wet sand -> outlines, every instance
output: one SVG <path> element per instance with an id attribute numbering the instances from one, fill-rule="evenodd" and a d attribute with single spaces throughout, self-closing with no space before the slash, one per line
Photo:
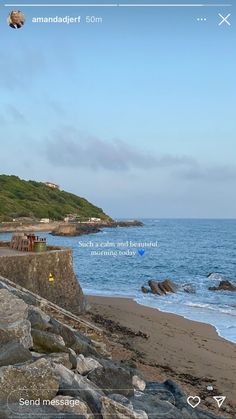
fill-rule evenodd
<path id="1" fill-rule="evenodd" d="M 225 404 L 226 410 L 236 413 L 236 345 L 218 336 L 215 328 L 209 325 L 189 320 L 177 315 L 166 313 L 137 304 L 133 300 L 124 298 L 99 297 L 89 296 L 88 300 L 91 306 L 89 318 L 106 330 L 107 342 L 114 358 L 133 363 L 142 370 L 146 378 L 152 380 L 162 380 L 170 378 L 180 383 L 188 395 L 199 395 L 203 400 L 202 405 L 215 410 L 216 403 L 211 397 L 217 395 L 223 395 L 227 397 Z M 212 385 L 215 389 L 211 391 L 206 389 L 207 385 Z"/>

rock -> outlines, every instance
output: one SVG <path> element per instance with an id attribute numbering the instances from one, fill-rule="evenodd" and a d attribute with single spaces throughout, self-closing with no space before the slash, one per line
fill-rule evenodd
<path id="1" fill-rule="evenodd" d="M 6 278 L 2 278 L 0 275 L 1 282 L 0 280 L 0 289 L 6 289 L 12 294 L 21 299 L 28 305 L 37 305 L 37 300 L 36 298 L 33 294 L 27 293 L 23 291 L 17 289 L 8 284 L 8 280 Z M 5 281 L 7 282 L 4 282 Z"/>
<path id="2" fill-rule="evenodd" d="M 50 322 L 50 316 L 49 316 L 46 314 L 40 309 L 38 307 L 30 306 L 28 312 L 28 320 L 30 321 L 31 325 L 32 328 L 35 329 L 45 331 L 50 330 L 48 329 L 52 328 L 49 322 Z"/>
<path id="3" fill-rule="evenodd" d="M 148 419 L 148 417 L 146 413 L 142 411 L 136 412 L 121 404 L 107 397 L 102 397 L 101 402 L 102 400 L 102 407 L 101 411 L 103 419 L 110 419 L 114 417 L 114 418 L 119 419 Z"/>
<path id="4" fill-rule="evenodd" d="M 97 233 L 101 231 L 96 225 L 82 224 L 61 224 L 55 229 L 53 230 L 51 234 L 55 236 L 78 236 L 90 234 L 95 233 Z"/>
<path id="5" fill-rule="evenodd" d="M 131 399 L 132 402 L 135 409 L 144 409 L 150 417 L 154 417 L 154 412 L 158 412 L 161 417 L 168 417 L 168 419 L 211 419 L 219 419 L 221 418 L 208 412 L 203 411 L 197 408 L 193 410 L 187 403 L 187 397 L 186 395 L 179 385 L 172 380 L 167 380 L 163 383 L 157 382 L 147 382 L 145 392 L 137 398 Z"/>
<path id="6" fill-rule="evenodd" d="M 98 356 L 97 352 L 93 347 L 91 343 L 91 340 L 85 336 L 81 333 L 75 330 L 71 327 L 64 324 L 54 319 L 51 319 L 51 323 L 52 327 L 53 327 L 52 332 L 63 337 L 66 346 L 71 348 L 78 354 L 91 355 L 93 355 Z"/>
<path id="7" fill-rule="evenodd" d="M 58 352 L 65 352 L 66 346 L 65 348 L 65 343 L 62 337 L 53 333 L 51 333 L 39 330 L 32 329 L 33 347 L 34 350 L 36 351 L 49 353 Z"/>
<path id="8" fill-rule="evenodd" d="M 56 396 L 59 388 L 59 380 L 54 372 L 50 362 L 45 359 L 41 358 L 36 361 L 31 363 L 28 362 L 17 366 L 6 366 L 0 368 L 0 389 L 1 399 L 18 402 L 20 398 L 34 400 L 39 398 L 44 399 L 51 399 Z"/>
<path id="9" fill-rule="evenodd" d="M 66 353 L 60 352 L 58 353 L 49 353 L 51 354 L 47 356 L 46 359 L 57 364 L 60 364 L 64 366 L 69 369 L 72 369 L 72 364 L 70 361 L 70 357 L 69 353 Z"/>
<path id="10" fill-rule="evenodd" d="M 141 290 L 144 294 L 150 293 L 151 292 L 150 289 L 146 288 L 148 287 L 143 286 L 142 285 Z"/>
<path id="11" fill-rule="evenodd" d="M 168 401 L 161 400 L 157 394 L 153 395 L 154 394 L 147 394 L 139 392 L 138 397 L 134 396 L 131 401 L 135 410 L 140 410 L 145 411 L 148 417 L 152 418 L 156 417 L 172 419 L 184 419 L 180 411 L 173 404 Z"/>
<path id="12" fill-rule="evenodd" d="M 163 292 L 169 293 L 167 292 L 174 293 L 175 293 L 177 289 L 176 285 L 169 279 L 167 279 L 159 283 L 159 287 L 163 290 Z"/>
<path id="13" fill-rule="evenodd" d="M 0 367 L 3 366 L 12 365 L 25 362 L 30 360 L 32 359 L 32 355 L 28 348 L 25 348 L 21 343 L 15 342 L 9 342 L 0 348 Z"/>
<path id="14" fill-rule="evenodd" d="M 101 389 L 85 377 L 79 375 L 71 371 L 63 366 L 58 364 L 59 365 L 55 365 L 54 371 L 59 379 L 59 395 L 67 395 L 73 397 L 78 397 L 86 403 L 94 414 L 99 415 L 101 410 L 101 403 L 100 399 L 104 394 Z"/>
<path id="15" fill-rule="evenodd" d="M 222 282 L 221 280 L 218 287 L 209 287 L 208 289 L 212 291 L 236 291 L 236 286 L 231 283 L 231 282 L 227 280 L 223 280 Z"/>
<path id="16" fill-rule="evenodd" d="M 86 375 L 93 370 L 102 366 L 99 362 L 94 359 L 89 357 L 85 358 L 81 353 L 77 358 L 77 366 L 76 368 L 78 372 L 82 375 Z"/>
<path id="17" fill-rule="evenodd" d="M 141 378 L 136 375 L 134 375 L 132 379 L 132 382 L 133 386 L 136 390 L 143 391 L 145 390 L 146 385 L 145 381 L 141 379 Z"/>
<path id="18" fill-rule="evenodd" d="M 132 377 L 133 375 L 131 371 L 125 369 L 115 365 L 116 364 L 108 363 L 106 367 L 103 362 L 103 368 L 97 368 L 88 374 L 88 379 L 90 380 L 102 389 L 106 395 L 115 391 L 116 393 L 121 394 L 125 396 L 131 396 L 134 394 L 134 390 L 132 382 Z"/>
<path id="19" fill-rule="evenodd" d="M 164 295 L 170 292 L 171 293 L 175 293 L 177 289 L 176 285 L 171 281 L 172 280 L 167 279 L 166 280 L 159 282 L 153 280 L 149 280 L 148 284 L 150 287 L 153 294 L 161 295 L 165 294 Z"/>
<path id="20" fill-rule="evenodd" d="M 58 411 L 66 413 L 70 413 L 69 417 L 71 417 L 71 414 L 80 415 L 79 417 L 84 419 L 88 419 L 91 415 L 91 411 L 85 403 L 77 398 L 75 398 L 68 396 L 56 396 L 51 402 L 51 406 L 54 406 Z"/>
<path id="21" fill-rule="evenodd" d="M 159 287 L 159 286 L 158 282 L 153 280 L 149 280 L 148 283 L 149 287 L 150 285 L 151 291 L 153 294 L 162 295 L 163 293 Z"/>
<path id="22" fill-rule="evenodd" d="M 77 367 L 77 358 L 76 354 L 74 350 L 70 348 L 68 348 L 69 359 L 72 366 L 72 369 L 76 369 Z"/>
<path id="23" fill-rule="evenodd" d="M 128 409 L 133 410 L 133 406 L 130 400 L 124 396 L 120 394 L 116 394 L 117 393 L 113 394 L 109 394 L 109 398 L 123 405 L 128 408 Z"/>
<path id="24" fill-rule="evenodd" d="M 161 388 L 162 394 L 166 394 L 164 393 L 167 392 L 167 400 L 169 397 L 170 392 L 173 395 L 175 402 L 176 407 L 180 409 L 186 406 L 186 399 L 187 399 L 186 395 L 179 385 L 172 380 L 169 379 L 161 383 Z"/>
<path id="25" fill-rule="evenodd" d="M 0 345 L 13 341 L 16 341 L 20 343 L 26 348 L 32 347 L 31 327 L 30 323 L 27 319 L 28 313 L 28 307 L 26 303 L 22 300 L 15 296 L 6 289 L 1 289 L 0 292 Z"/>

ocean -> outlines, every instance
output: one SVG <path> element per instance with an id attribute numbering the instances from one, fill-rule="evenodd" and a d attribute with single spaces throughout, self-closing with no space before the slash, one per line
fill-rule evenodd
<path id="1" fill-rule="evenodd" d="M 85 293 L 92 295 L 130 297 L 140 304 L 158 309 L 162 311 L 181 315 L 186 318 L 210 324 L 215 327 L 219 335 L 228 340 L 236 343 L 236 292 L 209 291 L 208 287 L 217 285 L 220 279 L 224 278 L 236 283 L 236 220 L 156 219 L 143 219 L 144 227 L 116 228 L 106 228 L 100 233 L 77 237 L 56 237 L 46 233 L 39 234 L 47 238 L 48 244 L 71 247 L 73 251 L 75 272 Z M 149 279 L 160 281 L 168 277 L 178 285 L 178 293 L 164 296 L 141 293 L 141 285 L 147 285 Z M 194 293 L 186 293 L 183 288 L 187 283 Z M 8 239 L 11 234 L 0 234 L 0 240 Z M 207 275 L 211 272 L 215 273 L 208 278 Z"/>

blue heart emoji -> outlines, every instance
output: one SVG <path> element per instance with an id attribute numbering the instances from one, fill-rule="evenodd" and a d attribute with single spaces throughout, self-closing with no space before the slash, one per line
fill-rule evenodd
<path id="1" fill-rule="evenodd" d="M 145 252 L 145 249 L 139 249 L 138 252 L 140 256 L 143 256 Z"/>

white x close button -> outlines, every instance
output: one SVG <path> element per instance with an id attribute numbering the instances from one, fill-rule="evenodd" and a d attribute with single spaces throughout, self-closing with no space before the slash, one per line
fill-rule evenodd
<path id="1" fill-rule="evenodd" d="M 218 14 L 221 19 L 220 23 L 219 24 L 220 27 L 222 24 L 227 24 L 225 25 L 231 26 L 231 24 L 228 19 L 230 19 L 228 18 L 232 15 L 231 14 L 230 12 L 227 16 L 223 16 L 223 15 L 219 13 L 220 14 Z"/>

